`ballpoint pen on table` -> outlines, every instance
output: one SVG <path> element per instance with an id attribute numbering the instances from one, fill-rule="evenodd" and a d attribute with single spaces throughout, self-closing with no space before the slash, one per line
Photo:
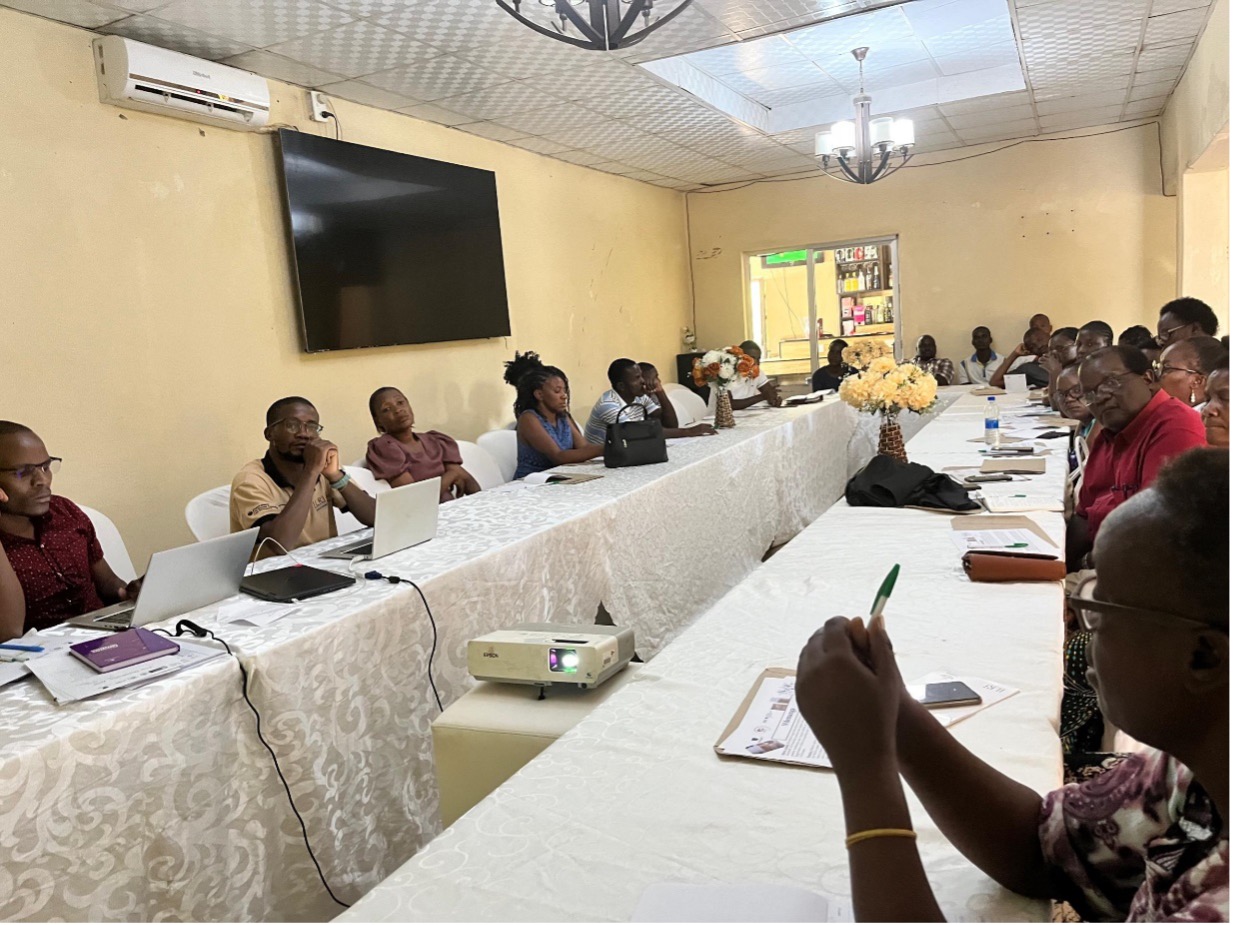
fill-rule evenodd
<path id="1" fill-rule="evenodd" d="M 900 564 L 894 564 L 880 586 L 870 612 L 869 626 L 873 628 L 876 624 L 883 625 L 883 610 L 896 583 L 900 568 Z"/>

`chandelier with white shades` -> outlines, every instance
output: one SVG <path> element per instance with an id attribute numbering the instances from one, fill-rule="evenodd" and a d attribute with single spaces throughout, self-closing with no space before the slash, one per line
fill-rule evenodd
<path id="1" fill-rule="evenodd" d="M 653 18 L 657 0 L 535 0 L 496 0 L 497 5 L 528 27 L 541 34 L 575 46 L 591 50 L 612 51 L 636 44 L 680 14 L 691 4 L 692 0 L 661 0 L 660 8 L 670 10 Z M 535 21 L 532 17 L 537 6 L 551 8 L 551 14 L 544 15 L 544 23 Z M 522 9 L 524 3 L 532 9 L 526 13 Z"/>
<path id="2" fill-rule="evenodd" d="M 860 47 L 851 51 L 859 65 L 859 93 L 853 100 L 856 111 L 856 120 L 836 122 L 815 135 L 815 155 L 823 172 L 834 178 L 864 185 L 873 183 L 894 173 L 905 165 L 911 157 L 910 151 L 915 141 L 914 128 L 911 119 L 886 117 L 870 119 L 872 98 L 864 92 L 864 60 L 870 48 Z"/>

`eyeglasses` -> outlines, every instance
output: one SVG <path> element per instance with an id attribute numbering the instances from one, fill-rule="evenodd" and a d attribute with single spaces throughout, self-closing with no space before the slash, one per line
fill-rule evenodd
<path id="1" fill-rule="evenodd" d="M 1227 630 L 1204 621 L 1180 615 L 1172 612 L 1122 605 L 1098 599 L 1093 596 L 1097 585 L 1097 575 L 1091 575 L 1081 580 L 1068 598 L 1085 630 L 1098 632 L 1104 615 L 1110 613 L 1131 616 L 1168 626 L 1187 625 L 1226 632 Z"/>
<path id="2" fill-rule="evenodd" d="M 1158 334 L 1155 338 L 1158 345 L 1164 347 L 1167 343 L 1171 335 L 1182 328 L 1187 326 L 1187 322 L 1176 326 Z"/>
<path id="3" fill-rule="evenodd" d="M 1061 397 L 1079 401 L 1083 401 L 1084 391 L 1082 387 L 1078 385 L 1069 389 L 1063 390 L 1058 390 L 1058 392 Z"/>
<path id="4" fill-rule="evenodd" d="M 1116 393 L 1119 387 L 1119 381 L 1125 377 L 1134 374 L 1126 371 L 1108 377 L 1099 384 L 1096 389 L 1083 391 L 1081 399 L 1085 405 L 1091 406 L 1103 399 L 1108 398 Z"/>
<path id="5" fill-rule="evenodd" d="M 302 433 L 312 436 L 318 435 L 324 430 L 324 426 L 316 422 L 304 422 L 294 419 L 289 418 L 277 422 L 271 427 L 280 427 L 291 434 L 297 434 Z"/>
<path id="6" fill-rule="evenodd" d="M 9 468 L 0 468 L 0 472 L 12 472 L 18 481 L 26 481 L 32 479 L 36 472 L 41 472 L 48 475 L 58 472 L 63 459 L 56 457 L 51 457 L 43 463 L 29 464 L 21 467 Z"/>
<path id="7" fill-rule="evenodd" d="M 1152 368 L 1157 379 L 1159 379 L 1171 372 L 1183 372 L 1188 374 L 1201 375 L 1205 375 L 1201 372 L 1193 369 L 1163 364 L 1160 359 L 1153 361 Z"/>

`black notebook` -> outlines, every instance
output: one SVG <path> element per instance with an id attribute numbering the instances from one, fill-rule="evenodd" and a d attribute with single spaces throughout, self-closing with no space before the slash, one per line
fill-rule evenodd
<path id="1" fill-rule="evenodd" d="M 244 577 L 239 590 L 263 600 L 286 603 L 306 599 L 355 585 L 354 577 L 308 566 L 295 565 Z"/>

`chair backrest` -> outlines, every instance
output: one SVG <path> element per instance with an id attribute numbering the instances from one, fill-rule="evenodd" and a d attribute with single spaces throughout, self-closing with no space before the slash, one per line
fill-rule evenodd
<path id="1" fill-rule="evenodd" d="M 664 383 L 665 391 L 677 414 L 679 426 L 687 427 L 700 422 L 707 416 L 708 404 L 695 393 L 683 385 L 676 383 Z"/>
<path id="2" fill-rule="evenodd" d="M 353 481 L 370 495 L 374 496 L 379 493 L 390 490 L 391 486 L 386 481 L 377 479 L 370 470 L 362 466 L 344 466 L 343 471 L 350 475 Z M 340 535 L 364 529 L 364 525 L 350 512 L 335 511 L 336 530 Z"/>
<path id="3" fill-rule="evenodd" d="M 483 490 L 494 488 L 506 482 L 500 466 L 487 450 L 475 443 L 467 441 L 457 441 L 462 459 L 462 465 L 476 480 Z"/>
<path id="4" fill-rule="evenodd" d="M 477 439 L 477 444 L 486 451 L 495 462 L 499 468 L 503 482 L 511 481 L 518 465 L 517 433 L 513 430 L 504 429 L 490 431 L 480 435 Z"/>
<path id="5" fill-rule="evenodd" d="M 114 573 L 126 583 L 135 579 L 137 575 L 124 542 L 117 528 L 107 516 L 96 510 L 80 505 L 82 511 L 88 516 L 91 521 L 105 558 Z"/>
<path id="6" fill-rule="evenodd" d="M 230 500 L 230 485 L 224 485 L 209 490 L 191 499 L 186 505 L 184 514 L 188 527 L 198 541 L 216 538 L 226 535 L 230 532 L 229 504 Z"/>

